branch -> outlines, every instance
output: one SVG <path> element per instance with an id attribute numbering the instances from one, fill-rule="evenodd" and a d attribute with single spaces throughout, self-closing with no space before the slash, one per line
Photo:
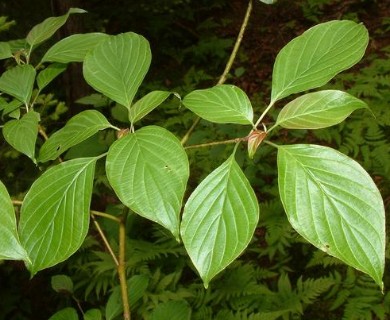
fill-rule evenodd
<path id="1" fill-rule="evenodd" d="M 224 83 L 237 55 L 240 46 L 252 11 L 252 0 L 249 0 L 247 8 L 244 19 L 242 23 L 241 27 L 234 46 L 228 61 L 223 72 L 218 81 L 216 85 L 220 85 Z M 181 144 L 184 145 L 188 140 L 193 131 L 200 121 L 200 117 L 197 117 L 190 128 L 181 140 Z"/>
<path id="2" fill-rule="evenodd" d="M 208 147 L 217 145 L 230 144 L 237 143 L 248 140 L 248 136 L 245 137 L 232 139 L 228 140 L 212 142 L 188 146 L 184 148 L 186 149 L 190 149 L 197 148 Z"/>
<path id="3" fill-rule="evenodd" d="M 91 212 L 91 216 L 97 230 L 104 244 L 109 252 L 117 267 L 119 266 L 119 262 L 105 235 L 98 222 L 96 219 L 95 215 Z"/>
<path id="4" fill-rule="evenodd" d="M 119 263 L 117 268 L 118 272 L 121 290 L 122 301 L 123 307 L 123 320 L 131 320 L 129 300 L 128 297 L 128 293 L 126 277 L 126 236 L 126 218 L 129 209 L 125 208 L 119 226 Z"/>

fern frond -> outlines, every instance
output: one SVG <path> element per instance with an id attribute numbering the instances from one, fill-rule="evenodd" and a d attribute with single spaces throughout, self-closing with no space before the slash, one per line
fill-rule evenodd
<path id="1" fill-rule="evenodd" d="M 334 280 L 330 277 L 327 277 L 315 279 L 307 279 L 303 282 L 302 277 L 300 277 L 297 282 L 297 293 L 301 301 L 306 304 L 310 304 L 314 303 L 317 298 L 322 294 L 329 290 L 329 288 L 335 284 Z"/>

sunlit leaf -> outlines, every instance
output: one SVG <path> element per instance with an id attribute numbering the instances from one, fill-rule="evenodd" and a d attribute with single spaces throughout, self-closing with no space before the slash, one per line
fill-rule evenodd
<path id="1" fill-rule="evenodd" d="M 39 112 L 30 111 L 24 115 L 21 119 L 17 120 L 11 120 L 6 123 L 3 128 L 3 134 L 6 141 L 14 148 L 18 151 L 26 155 L 30 158 L 35 162 L 35 146 L 38 133 L 38 125 L 40 118 Z"/>
<path id="2" fill-rule="evenodd" d="M 183 102 L 184 106 L 189 109 L 200 117 L 209 121 L 219 123 L 251 124 L 253 120 L 253 110 L 249 99 L 243 90 L 233 85 L 219 85 L 208 89 L 195 90 L 184 97 Z"/>
<path id="3" fill-rule="evenodd" d="M 22 205 L 19 226 L 19 233 L 22 245 L 26 250 L 31 261 L 27 266 L 32 276 L 43 269 L 53 266 L 69 258 L 81 245 L 88 231 L 89 223 L 89 214 L 93 183 L 95 165 L 97 158 L 81 158 L 61 163 L 47 170 L 34 182 L 25 197 Z"/>
<path id="4" fill-rule="evenodd" d="M 0 180 L 0 222 L 0 260 L 6 259 L 7 260 L 28 260 L 27 255 L 20 243 L 19 237 L 17 231 L 16 220 L 14 208 L 7 190 Z"/>
<path id="5" fill-rule="evenodd" d="M 104 40 L 110 37 L 106 34 L 102 33 L 88 33 L 84 34 L 75 34 L 63 39 L 52 46 L 45 54 L 42 59 L 42 63 L 47 61 L 63 63 L 78 62 L 82 62 L 88 52 L 94 49 L 97 44 Z"/>
<path id="6" fill-rule="evenodd" d="M 278 147 L 278 167 L 280 196 L 291 225 L 306 239 L 315 246 L 331 255 L 336 257 L 349 265 L 370 275 L 378 285 L 382 286 L 382 278 L 384 270 L 385 248 L 385 215 L 383 202 L 380 194 L 374 182 L 362 167 L 355 161 L 343 154 L 331 148 L 313 145 L 291 145 Z"/>
<path id="7" fill-rule="evenodd" d="M 255 194 L 247 179 L 232 155 L 232 156 L 203 180 L 191 195 L 186 204 L 184 209 L 181 226 L 181 234 L 186 250 L 199 273 L 206 288 L 213 277 L 224 269 L 242 253 L 249 243 L 252 237 L 259 218 L 259 208 Z"/>
<path id="8" fill-rule="evenodd" d="M 262 2 L 266 4 L 273 4 L 277 2 L 277 0 L 259 0 Z"/>
<path id="9" fill-rule="evenodd" d="M 81 9 L 75 8 L 70 8 L 68 12 L 64 15 L 56 17 L 50 17 L 46 19 L 42 22 L 33 27 L 27 35 L 26 39 L 28 44 L 32 47 L 37 45 L 43 42 L 51 37 L 59 28 L 65 24 L 70 14 L 79 13 L 85 13 L 86 11 Z"/>
<path id="10" fill-rule="evenodd" d="M 130 120 L 133 124 L 141 119 L 167 99 L 172 92 L 166 91 L 152 91 L 143 97 L 139 100 L 131 107 L 130 112 Z"/>
<path id="11" fill-rule="evenodd" d="M 57 63 L 53 63 L 40 72 L 37 77 L 37 81 L 38 87 L 40 91 L 42 90 L 53 80 L 60 74 L 65 71 L 67 66 L 64 64 Z"/>
<path id="12" fill-rule="evenodd" d="M 102 114 L 95 110 L 87 110 L 81 112 L 69 120 L 65 126 L 53 134 L 41 147 L 38 159 L 39 162 L 44 162 L 55 159 L 71 147 L 87 139 L 99 131 L 112 127 L 112 126 Z"/>
<path id="13" fill-rule="evenodd" d="M 291 94 L 300 92 L 318 87 L 325 84 L 340 72 L 349 68 L 361 60 L 365 52 L 368 42 L 368 32 L 364 25 L 355 23 L 354 21 L 343 20 L 341 21 L 332 21 L 316 25 L 288 43 L 279 53 L 276 59 L 273 72 L 271 100 L 274 102 Z"/>
<path id="14" fill-rule="evenodd" d="M 106 169 L 108 180 L 119 198 L 123 203 L 135 212 L 144 217 L 160 224 L 169 230 L 177 239 L 179 234 L 179 216 L 185 189 L 189 174 L 189 166 L 187 156 L 178 139 L 171 133 L 165 129 L 155 126 L 147 126 L 118 140 L 110 147 L 106 163 Z"/>
<path id="15" fill-rule="evenodd" d="M 34 82 L 36 73 L 35 69 L 30 65 L 21 65 L 12 68 L 3 73 L 0 78 L 0 91 L 10 95 L 16 98 L 26 104 L 28 103 L 31 97 Z"/>
<path id="16" fill-rule="evenodd" d="M 151 60 L 151 53 L 148 41 L 143 36 L 130 32 L 115 36 L 111 36 L 97 45 L 94 49 L 86 55 L 83 66 L 83 71 L 86 81 L 96 90 L 129 109 L 136 93 L 149 68 Z"/>
<path id="17" fill-rule="evenodd" d="M 5 115 L 9 115 L 17 110 L 19 111 L 19 109 L 23 104 L 24 103 L 17 99 L 13 99 L 8 103 L 6 102 L 0 109 L 3 109 L 3 116 Z M 21 117 L 15 117 L 18 119 Z M 12 118 L 16 118 L 11 116 L 10 116 Z"/>
<path id="18" fill-rule="evenodd" d="M 0 42 L 0 60 L 9 58 L 13 56 L 12 53 L 11 48 L 8 42 Z"/>
<path id="19" fill-rule="evenodd" d="M 339 123 L 346 119 L 353 111 L 362 108 L 367 108 L 366 103 L 361 100 L 356 98 L 349 94 L 338 90 L 326 90 L 307 94 L 306 94 L 297 98 L 286 105 L 279 113 L 276 124 L 288 129 L 316 129 L 328 127 Z"/>

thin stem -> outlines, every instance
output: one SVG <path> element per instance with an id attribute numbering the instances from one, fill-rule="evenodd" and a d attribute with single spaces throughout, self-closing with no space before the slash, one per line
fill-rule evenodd
<path id="1" fill-rule="evenodd" d="M 43 137 L 46 142 L 49 138 L 46 133 L 43 127 L 41 126 L 39 126 L 38 129 L 39 134 Z"/>
<path id="2" fill-rule="evenodd" d="M 75 302 L 79 310 L 84 317 L 84 312 L 81 305 L 79 300 L 73 295 L 72 294 L 72 298 Z"/>
<path id="3" fill-rule="evenodd" d="M 185 135 L 184 136 L 181 141 L 181 144 L 184 145 L 188 140 L 193 131 L 198 124 L 201 119 L 200 117 L 197 117 L 194 121 L 192 125 Z"/>
<path id="4" fill-rule="evenodd" d="M 253 5 L 252 4 L 252 0 L 249 0 L 247 8 L 244 19 L 242 23 L 241 27 L 234 46 L 224 70 L 217 83 L 219 85 L 224 83 L 237 55 L 240 46 L 246 29 L 247 27 L 252 10 Z M 200 121 L 200 117 L 197 117 L 190 128 L 181 140 L 181 144 L 184 145 L 188 140 L 193 131 Z"/>
<path id="5" fill-rule="evenodd" d="M 97 230 L 103 242 L 110 254 L 114 262 L 117 267 L 119 266 L 119 262 L 110 245 L 103 231 L 100 226 L 100 225 L 96 219 L 94 214 L 91 214 L 92 219 Z"/>
<path id="6" fill-rule="evenodd" d="M 247 8 L 244 19 L 243 21 L 238 35 L 233 49 L 231 53 L 230 57 L 226 65 L 225 69 L 220 78 L 217 84 L 223 84 L 226 80 L 228 73 L 229 73 L 232 66 L 236 57 L 241 43 L 246 29 L 248 24 L 249 19 L 251 14 L 253 5 L 252 4 L 252 0 L 249 0 Z"/>
<path id="7" fill-rule="evenodd" d="M 92 215 L 97 216 L 103 217 L 114 221 L 120 223 L 121 220 L 117 217 L 110 214 L 108 214 L 106 213 L 93 210 L 90 211 Z"/>
<path id="8" fill-rule="evenodd" d="M 23 202 L 19 200 L 12 200 L 12 204 L 15 206 L 21 206 Z"/>
<path id="9" fill-rule="evenodd" d="M 129 300 L 128 297 L 128 293 L 126 277 L 126 224 L 125 226 L 128 209 L 125 209 L 119 224 L 119 263 L 117 267 L 119 278 L 120 283 L 122 300 L 123 308 L 123 320 L 131 320 Z"/>
<path id="10" fill-rule="evenodd" d="M 256 129 L 261 122 L 265 116 L 272 107 L 274 105 L 274 101 L 271 101 L 270 103 L 261 115 L 255 124 Z"/>
<path id="11" fill-rule="evenodd" d="M 186 146 L 185 149 L 190 149 L 197 148 L 208 147 L 217 145 L 230 144 L 237 143 L 248 140 L 248 136 L 245 137 L 232 139 L 228 140 L 212 142 L 201 144 Z"/>
<path id="12" fill-rule="evenodd" d="M 273 147 L 278 148 L 280 147 L 278 145 L 267 140 L 264 140 L 263 142 Z"/>

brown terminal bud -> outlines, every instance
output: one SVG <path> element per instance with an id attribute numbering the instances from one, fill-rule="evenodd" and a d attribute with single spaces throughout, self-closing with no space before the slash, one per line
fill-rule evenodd
<path id="1" fill-rule="evenodd" d="M 266 137 L 267 136 L 267 132 L 260 130 L 252 130 L 249 135 L 248 138 L 248 155 L 250 159 L 254 159 L 253 158 L 259 146 Z"/>

